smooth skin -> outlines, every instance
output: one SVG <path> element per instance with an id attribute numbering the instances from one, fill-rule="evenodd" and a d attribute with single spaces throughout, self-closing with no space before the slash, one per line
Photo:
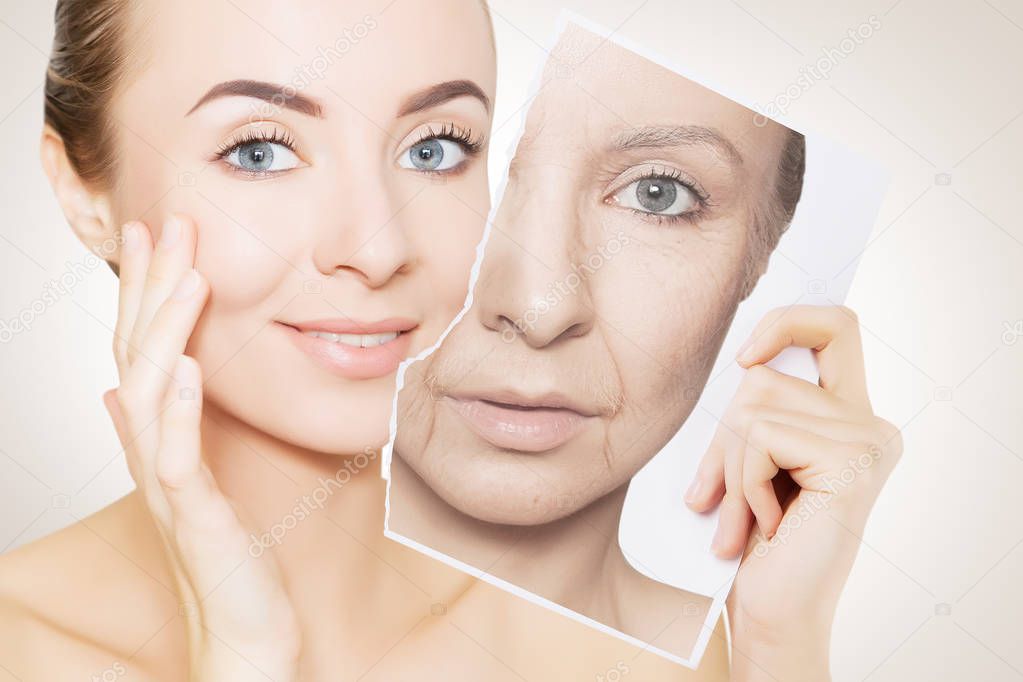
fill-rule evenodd
<path id="1" fill-rule="evenodd" d="M 124 229 L 125 245 L 121 258 L 119 314 L 115 335 L 115 353 L 121 385 L 103 396 L 125 452 L 131 474 L 154 519 L 170 563 L 185 618 L 192 680 L 297 679 L 300 633 L 297 618 L 282 585 L 272 555 L 249 556 L 249 535 L 201 457 L 202 372 L 197 362 L 183 353 L 210 292 L 207 281 L 192 267 L 195 256 L 195 227 L 185 216 L 172 216 L 155 251 L 145 225 L 133 222 Z M 213 609 L 204 598 L 226 584 Z"/>

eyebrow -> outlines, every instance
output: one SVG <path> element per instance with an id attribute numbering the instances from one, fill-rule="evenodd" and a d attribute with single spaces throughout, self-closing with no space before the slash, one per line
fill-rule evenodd
<path id="1" fill-rule="evenodd" d="M 259 99 L 271 104 L 284 107 L 307 115 L 323 118 L 323 108 L 316 100 L 296 92 L 291 96 L 284 94 L 284 86 L 262 81 L 246 80 L 233 80 L 217 84 L 204 94 L 186 115 L 187 116 L 209 102 L 224 97 L 241 96 Z"/>
<path id="2" fill-rule="evenodd" d="M 734 165 L 743 165 L 743 158 L 731 141 L 716 130 L 710 127 L 684 125 L 686 126 L 652 126 L 631 128 L 616 135 L 612 140 L 611 149 L 618 152 L 647 148 L 702 145 L 707 146 Z"/>
<path id="3" fill-rule="evenodd" d="M 400 106 L 397 114 L 399 118 L 414 113 L 437 106 L 460 97 L 467 96 L 475 98 L 481 102 L 488 113 L 490 112 L 490 100 L 479 85 L 469 80 L 452 80 L 433 85 L 410 95 Z"/>
<path id="4" fill-rule="evenodd" d="M 284 86 L 262 81 L 241 79 L 219 83 L 206 92 L 186 114 L 188 116 L 207 103 L 220 98 L 236 96 L 251 97 L 294 110 L 307 115 L 323 118 L 323 108 L 318 101 L 297 92 L 290 96 L 284 95 Z M 478 99 L 489 114 L 490 110 L 490 99 L 475 82 L 468 80 L 453 80 L 436 84 L 418 91 L 407 97 L 399 108 L 398 117 L 406 116 L 444 103 L 463 96 L 469 96 Z"/>

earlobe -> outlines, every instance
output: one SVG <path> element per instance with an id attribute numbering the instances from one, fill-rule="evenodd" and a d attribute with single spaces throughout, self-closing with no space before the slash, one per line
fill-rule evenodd
<path id="1" fill-rule="evenodd" d="M 95 252 L 102 247 L 103 257 L 109 261 L 116 261 L 119 250 L 109 248 L 108 240 L 118 237 L 117 229 L 112 220 L 109 201 L 106 195 L 91 190 L 82 181 L 68 159 L 62 139 L 51 127 L 45 126 L 40 143 L 40 154 L 42 165 L 64 214 L 71 228 L 86 247 Z"/>

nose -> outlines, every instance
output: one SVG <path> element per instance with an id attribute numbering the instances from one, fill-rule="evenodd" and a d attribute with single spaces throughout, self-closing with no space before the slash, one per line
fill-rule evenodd
<path id="1" fill-rule="evenodd" d="M 316 269 L 325 275 L 331 276 L 341 272 L 349 273 L 370 288 L 378 288 L 385 285 L 395 276 L 408 270 L 413 264 L 414 254 L 400 215 L 403 207 L 400 202 L 391 198 L 390 193 L 378 185 L 352 194 L 359 198 L 347 203 L 338 213 L 346 216 L 345 221 L 327 220 L 314 250 L 313 259 Z"/>
<path id="2" fill-rule="evenodd" d="M 487 246 L 480 275 L 478 293 L 480 322 L 487 328 L 500 333 L 509 341 L 519 337 L 532 348 L 543 348 L 568 339 L 585 336 L 593 327 L 595 313 L 588 277 L 591 273 L 586 263 L 583 229 L 574 205 L 569 198 L 574 193 L 555 189 L 565 186 L 557 177 L 524 186 L 524 181 L 515 180 L 506 192 Z"/>

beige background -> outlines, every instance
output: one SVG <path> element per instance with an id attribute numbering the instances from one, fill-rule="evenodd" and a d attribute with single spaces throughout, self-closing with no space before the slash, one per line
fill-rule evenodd
<path id="1" fill-rule="evenodd" d="M 906 453 L 877 506 L 839 611 L 832 644 L 835 680 L 1023 680 L 1023 488 L 1023 402 L 1019 389 L 1023 368 L 1023 231 L 1019 201 L 1023 184 L 1023 1 L 895 0 L 834 3 L 702 2 L 651 0 L 564 2 L 495 0 L 491 4 L 504 60 L 516 54 L 536 59 L 560 6 L 567 6 L 679 62 L 764 105 L 786 92 L 804 70 L 872 17 L 880 27 L 847 54 L 833 56 L 829 78 L 811 80 L 787 106 L 790 122 L 828 135 L 883 163 L 892 173 L 891 187 L 849 298 L 863 324 L 869 379 L 876 411 L 903 428 Z M 40 170 L 36 147 L 42 107 L 42 80 L 51 37 L 53 1 L 0 0 L 0 204 L 6 214 L 0 226 L 0 320 L 8 321 L 42 298 L 47 282 L 77 268 L 82 279 L 35 317 L 32 329 L 0 345 L 0 552 L 30 541 L 90 513 L 127 491 L 131 483 L 98 396 L 117 382 L 109 347 L 116 306 L 116 280 L 105 268 L 82 271 L 88 253 L 73 240 Z M 497 148 L 513 134 L 526 86 L 506 61 L 497 111 Z"/>

